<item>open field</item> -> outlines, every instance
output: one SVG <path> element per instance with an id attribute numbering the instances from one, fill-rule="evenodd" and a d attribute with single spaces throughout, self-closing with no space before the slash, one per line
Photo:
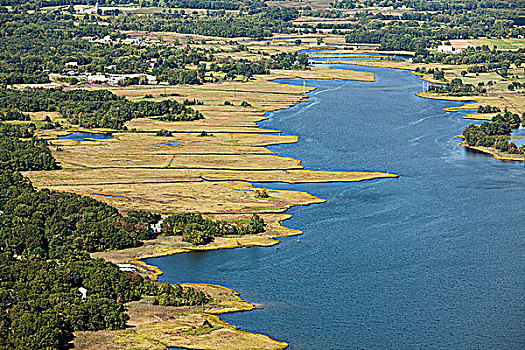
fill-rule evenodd
<path id="1" fill-rule="evenodd" d="M 478 38 L 476 39 L 470 39 L 466 40 L 462 39 L 458 39 L 450 40 L 451 45 L 456 48 L 461 49 L 465 48 L 469 46 L 478 46 L 487 45 L 492 50 L 496 45 L 498 49 L 516 50 L 525 46 L 523 39 L 515 38 L 499 39 L 501 38 Z"/>
<path id="2" fill-rule="evenodd" d="M 98 185 L 146 183 L 166 183 L 212 181 L 245 181 L 253 183 L 269 183 L 273 182 L 296 183 L 354 182 L 378 178 L 384 178 L 397 177 L 397 175 L 379 172 L 362 172 L 352 171 L 348 172 L 338 171 L 319 171 L 303 169 L 299 170 L 280 170 L 258 171 L 248 170 L 244 171 L 234 170 L 204 169 L 168 169 L 164 168 L 158 169 L 128 168 L 105 168 L 101 169 L 67 169 L 43 173 L 39 172 L 25 172 L 24 174 L 32 179 L 34 185 L 38 187 L 55 186 Z"/>
<path id="3" fill-rule="evenodd" d="M 256 199 L 254 189 L 250 183 L 235 181 L 223 181 L 221 182 L 188 182 L 166 183 L 142 183 L 107 185 L 46 186 L 52 190 L 73 192 L 93 197 L 112 205 L 123 211 L 142 209 L 164 214 L 171 214 L 190 211 L 197 212 L 228 213 L 271 212 L 282 212 L 295 205 L 305 205 L 322 201 L 304 192 L 294 191 L 272 191 L 270 199 Z"/>
<path id="4" fill-rule="evenodd" d="M 290 107 L 303 100 L 305 91 L 311 91 L 310 87 L 277 84 L 270 81 L 277 78 L 301 76 L 307 78 L 338 78 L 373 81 L 374 74 L 351 71 L 339 71 L 322 68 L 315 68 L 310 71 L 277 71 L 267 77 L 259 77 L 247 83 L 230 82 L 197 86 L 112 88 L 113 92 L 129 98 L 140 98 L 147 94 L 152 94 L 154 99 L 161 99 L 160 94 L 174 95 L 178 99 L 197 99 L 204 104 L 193 106 L 205 114 L 206 119 L 192 122 L 165 122 L 150 118 L 137 119 L 128 123 L 128 128 L 143 131 L 143 133 L 114 133 L 114 139 L 82 141 L 56 139 L 57 133 L 53 131 L 39 135 L 49 139 L 55 156 L 65 169 L 54 172 L 31 172 L 26 174 L 39 186 L 52 186 L 55 190 L 71 191 L 95 197 L 113 204 L 123 211 L 141 208 L 163 213 L 172 213 L 180 211 L 229 212 L 281 212 L 294 204 L 306 204 L 312 201 L 311 196 L 292 191 L 279 191 L 272 200 L 258 200 L 249 195 L 253 190 L 249 184 L 240 181 L 275 182 L 304 182 L 357 181 L 380 177 L 395 177 L 395 175 L 381 173 L 323 172 L 307 171 L 301 174 L 302 167 L 299 160 L 277 156 L 263 146 L 296 142 L 298 137 L 267 132 L 258 128 L 256 122 L 264 118 L 264 112 Z M 173 137 L 159 137 L 150 132 L 164 128 L 174 132 Z M 238 107 L 241 101 L 249 102 L 253 107 Z M 214 134 L 202 137 L 198 133 L 202 131 Z M 223 105 L 225 100 L 233 102 L 234 106 Z"/>

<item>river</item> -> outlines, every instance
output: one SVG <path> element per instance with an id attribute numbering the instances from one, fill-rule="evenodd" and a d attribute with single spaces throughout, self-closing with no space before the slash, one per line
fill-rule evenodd
<path id="1" fill-rule="evenodd" d="M 160 281 L 179 282 L 204 282 L 224 285 L 241 292 L 244 298 L 261 306 L 261 310 L 220 316 L 225 320 L 246 329 L 290 343 L 290 349 L 326 350 L 363 349 L 523 349 L 525 345 L 525 168 L 523 163 L 497 161 L 490 156 L 468 151 L 460 145 L 457 136 L 470 121 L 461 118 L 465 113 L 444 112 L 442 108 L 460 105 L 456 102 L 428 100 L 414 96 L 421 88 L 421 81 L 407 71 L 342 65 L 331 65 L 335 68 L 371 71 L 376 74 L 376 82 L 325 81 L 307 80 L 307 85 L 316 86 L 308 101 L 286 110 L 269 113 L 270 119 L 259 123 L 264 127 L 300 136 L 299 143 L 270 147 L 279 154 L 301 159 L 307 169 L 390 171 L 401 175 L 399 179 L 384 179 L 354 183 L 310 184 L 264 184 L 267 188 L 303 190 L 325 199 L 326 203 L 288 210 L 294 217 L 285 225 L 305 231 L 303 235 L 284 239 L 278 248 L 250 248 L 175 255 L 147 261 L 165 271 Z M 289 80 L 285 82 L 302 85 L 302 80 Z"/>

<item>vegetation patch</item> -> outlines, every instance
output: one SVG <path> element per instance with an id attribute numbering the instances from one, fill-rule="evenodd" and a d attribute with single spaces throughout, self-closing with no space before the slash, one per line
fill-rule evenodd
<path id="1" fill-rule="evenodd" d="M 200 326 L 195 329 L 189 331 L 183 332 L 183 334 L 188 335 L 199 335 L 209 333 L 222 328 L 222 327 L 217 325 L 215 326 L 211 324 L 212 323 L 207 320 L 205 320 Z"/>

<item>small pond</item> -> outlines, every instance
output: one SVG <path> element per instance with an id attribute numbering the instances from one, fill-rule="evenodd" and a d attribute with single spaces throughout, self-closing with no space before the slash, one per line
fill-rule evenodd
<path id="1" fill-rule="evenodd" d="M 104 139 L 111 139 L 115 138 L 110 134 L 90 133 L 75 132 L 64 136 L 60 136 L 59 139 L 69 139 L 77 141 L 84 141 L 87 139 L 97 139 L 95 140 Z"/>

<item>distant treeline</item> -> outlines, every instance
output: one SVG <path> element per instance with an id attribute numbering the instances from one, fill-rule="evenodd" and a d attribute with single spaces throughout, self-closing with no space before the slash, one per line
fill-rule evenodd
<path id="1" fill-rule="evenodd" d="M 370 7 L 374 6 L 399 8 L 402 7 L 410 8 L 416 11 L 470 11 L 480 9 L 492 8 L 499 9 L 517 9 L 525 7 L 525 1 L 521 0 L 477 0 L 475 1 L 463 0 L 382 0 L 378 1 L 374 0 L 336 0 L 334 3 L 334 7 L 339 8 L 347 8 Z"/>
<path id="2" fill-rule="evenodd" d="M 0 38 L 2 49 L 0 53 L 0 84 L 37 83 L 49 82 L 47 72 L 56 73 L 63 73 L 65 69 L 73 70 L 77 73 L 87 72 L 126 73 L 154 74 L 160 81 L 168 81 L 172 84 L 198 84 L 203 82 L 193 69 L 186 69 L 186 65 L 197 65 L 203 61 L 214 60 L 210 50 L 191 48 L 177 48 L 169 46 L 141 46 L 122 44 L 117 44 L 116 40 L 126 38 L 110 28 L 87 21 L 79 21 L 70 15 L 38 14 L 30 15 L 9 13 L 0 15 L 0 24 L 4 34 Z M 113 44 L 93 43 L 80 38 L 85 37 L 101 38 L 110 34 Z M 67 66 L 69 62 L 74 62 L 75 66 Z"/>
<path id="3" fill-rule="evenodd" d="M 387 15 L 371 11 L 361 11 L 356 14 L 356 21 L 350 26 L 344 26 L 351 30 L 346 36 L 346 42 L 351 43 L 362 43 L 379 44 L 382 50 L 405 50 L 414 51 L 436 46 L 441 42 L 453 39 L 469 39 L 481 37 L 490 37 L 501 38 L 512 37 L 516 38 L 525 34 L 525 28 L 515 26 L 515 20 L 521 16 L 519 11 L 525 6 L 525 1 L 502 0 L 488 1 L 450 1 L 446 0 L 428 1 L 368 1 L 361 3 L 371 6 L 390 6 L 399 7 L 404 6 L 415 9 L 416 11 L 405 12 L 398 16 Z M 355 0 L 337 2 L 335 6 L 345 8 L 352 8 L 359 5 Z"/>
<path id="4" fill-rule="evenodd" d="M 138 2 L 142 8 L 151 6 L 156 7 L 181 8 L 210 9 L 217 10 L 221 9 L 228 10 L 233 10 L 255 8 L 265 7 L 266 5 L 263 1 L 259 0 L 142 0 Z M 82 5 L 94 5 L 98 2 L 102 6 L 109 6 L 117 4 L 129 4 L 130 0 L 42 0 L 0 0 L 0 6 L 11 6 L 22 5 L 26 8 L 32 9 L 37 8 L 51 6 Z"/>
<path id="5" fill-rule="evenodd" d="M 525 60 L 524 56 L 525 49 L 520 49 L 516 51 L 502 51 L 495 49 L 491 50 L 488 46 L 484 45 L 479 47 L 470 47 L 463 49 L 460 53 L 452 54 L 431 52 L 425 49 L 416 50 L 413 60 L 414 63 L 432 63 L 455 64 L 470 64 L 469 71 L 474 73 L 479 72 L 490 72 L 502 67 L 509 68 L 510 63 L 514 63 L 519 67 Z"/>
<path id="6" fill-rule="evenodd" d="M 140 17 L 129 17 L 119 16 L 111 24 L 120 30 L 163 31 L 187 34 L 195 34 L 211 36 L 228 37 L 249 37 L 258 38 L 269 37 L 276 33 L 295 33 L 292 23 L 288 21 L 297 15 L 289 15 L 286 11 L 280 10 L 267 10 L 267 11 L 251 15 L 226 13 L 222 15 L 216 14 L 204 17 L 197 15 L 183 15 L 178 12 L 171 14 L 155 14 L 150 16 Z"/>
<path id="7" fill-rule="evenodd" d="M 213 71 L 231 72 L 228 78 L 238 75 L 249 77 L 254 74 L 266 74 L 270 68 L 287 69 L 304 69 L 308 60 L 302 62 L 301 55 L 290 53 L 281 53 L 256 61 L 228 59 L 222 67 L 215 54 L 224 49 L 205 48 L 187 45 L 181 48 L 173 46 L 159 45 L 137 46 L 117 42 L 127 36 L 118 33 L 118 29 L 130 29 L 128 22 L 137 29 L 160 30 L 159 25 L 170 23 L 171 19 L 181 20 L 185 25 L 193 26 L 193 19 L 186 21 L 187 15 L 176 14 L 157 17 L 145 17 L 129 18 L 125 16 L 114 21 L 111 26 L 98 25 L 99 18 L 86 16 L 84 20 L 80 20 L 70 15 L 44 14 L 34 14 L 0 13 L 0 23 L 4 35 L 0 37 L 0 43 L 3 49 L 0 53 L 0 84 L 7 85 L 29 83 L 50 83 L 48 74 L 53 73 L 67 75 L 58 79 L 74 84 L 82 80 L 77 74 L 102 72 L 107 74 L 124 73 L 152 74 L 161 82 L 167 82 L 171 85 L 184 84 L 201 84 L 210 79 L 214 81 L 219 77 L 206 78 L 209 66 L 206 62 L 215 63 Z M 224 21 L 222 27 L 210 22 L 209 25 L 217 30 L 235 31 L 224 36 L 237 36 L 235 26 L 230 23 L 230 17 L 225 15 L 206 19 L 210 21 Z M 260 31 L 262 27 L 250 21 L 258 16 L 241 16 L 243 29 Z M 147 84 L 146 76 L 126 79 L 121 85 Z M 80 39 L 84 37 L 101 38 L 105 36 L 110 36 L 111 43 L 99 43 Z M 196 30 L 200 33 L 208 24 L 203 27 L 197 26 Z M 189 64 L 198 68 L 188 68 Z M 204 20 L 196 16 L 197 21 Z M 238 35 L 249 35 L 243 32 Z M 298 58 L 301 62 L 295 63 Z"/>

